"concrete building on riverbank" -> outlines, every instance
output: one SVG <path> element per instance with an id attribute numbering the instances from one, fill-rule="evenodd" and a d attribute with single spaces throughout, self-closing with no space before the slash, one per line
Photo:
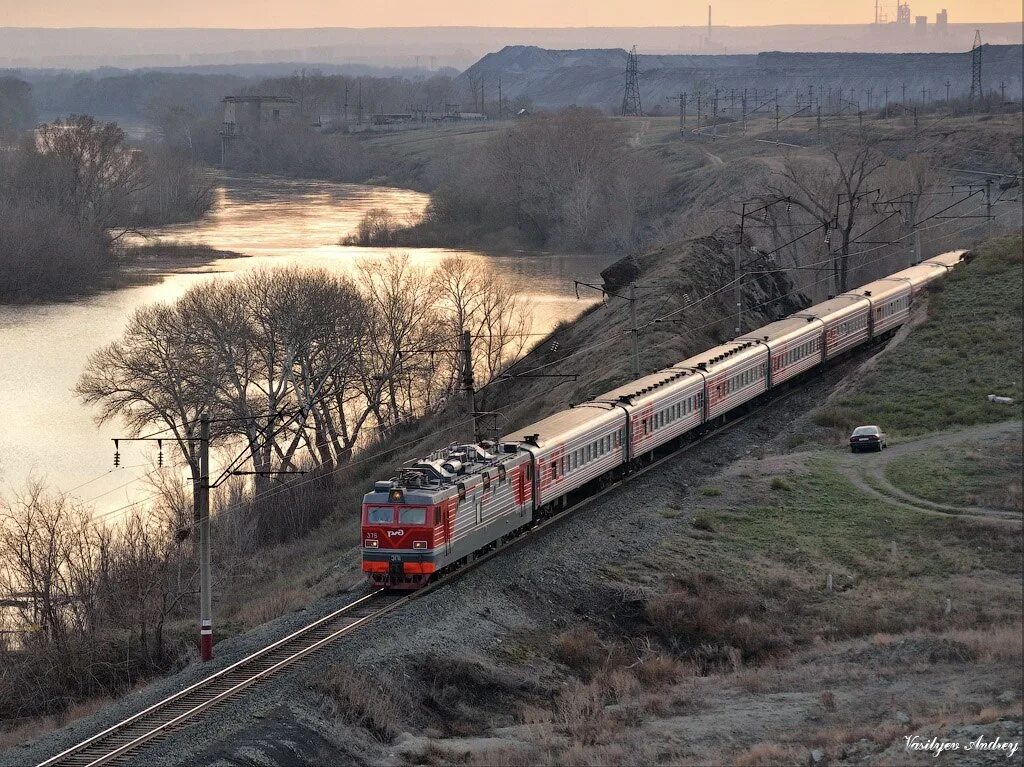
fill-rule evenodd
<path id="1" fill-rule="evenodd" d="M 221 100 L 224 107 L 222 123 L 219 133 L 221 140 L 221 164 L 225 167 L 229 167 L 234 144 L 260 131 L 269 126 L 295 119 L 298 114 L 297 102 L 292 98 L 273 96 L 228 96 Z"/>

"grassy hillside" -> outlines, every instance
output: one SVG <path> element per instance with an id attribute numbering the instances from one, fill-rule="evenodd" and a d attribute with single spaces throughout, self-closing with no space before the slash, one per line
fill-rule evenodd
<path id="1" fill-rule="evenodd" d="M 976 257 L 936 286 L 928 304 L 926 320 L 901 343 L 889 351 L 861 381 L 818 412 L 817 423 L 847 429 L 863 423 L 879 423 L 891 436 L 906 436 L 955 427 L 1020 418 L 1024 376 L 1021 357 L 1024 284 L 1021 235 L 989 240 L 973 251 Z M 989 394 L 1012 397 L 1016 403 L 1012 406 L 993 404 L 986 399 Z"/>

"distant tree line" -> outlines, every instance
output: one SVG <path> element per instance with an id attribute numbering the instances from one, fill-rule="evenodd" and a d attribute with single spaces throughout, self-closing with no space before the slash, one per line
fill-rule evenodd
<path id="1" fill-rule="evenodd" d="M 114 245 L 130 229 L 165 222 L 187 220 L 206 213 L 212 203 L 212 187 L 187 154 L 173 147 L 155 145 L 143 151 L 128 145 L 122 128 L 85 115 L 43 125 L 21 138 L 14 147 L 0 154 L 0 300 L 20 301 L 71 295 L 97 287 L 112 275 L 117 266 Z"/>

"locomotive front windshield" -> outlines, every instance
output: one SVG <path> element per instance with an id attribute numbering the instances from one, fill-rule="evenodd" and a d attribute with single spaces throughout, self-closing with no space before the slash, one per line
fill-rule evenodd
<path id="1" fill-rule="evenodd" d="M 387 507 L 369 507 L 367 513 L 367 524 L 392 524 L 394 520 L 394 508 L 389 506 Z"/>
<path id="2" fill-rule="evenodd" d="M 426 524 L 427 510 L 421 507 L 401 507 L 399 510 L 399 524 L 408 525 L 422 525 Z"/>

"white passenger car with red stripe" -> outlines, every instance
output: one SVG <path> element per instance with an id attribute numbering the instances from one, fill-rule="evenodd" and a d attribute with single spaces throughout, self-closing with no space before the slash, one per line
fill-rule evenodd
<path id="1" fill-rule="evenodd" d="M 604 402 L 587 402 L 556 414 L 502 437 L 502 443 L 517 444 L 533 456 L 535 468 L 535 503 L 537 508 L 557 502 L 563 502 L 567 495 L 624 463 L 626 459 L 627 417 L 624 408 Z"/>
<path id="2" fill-rule="evenodd" d="M 700 425 L 703 421 L 704 397 L 704 377 L 694 370 L 667 368 L 598 396 L 595 401 L 621 406 L 629 413 L 630 421 L 627 460 L 633 460 L 663 445 Z"/>
<path id="3" fill-rule="evenodd" d="M 776 386 L 810 369 L 823 361 L 823 351 L 822 347 L 824 322 L 816 317 L 790 317 L 770 324 L 738 339 L 763 345 L 768 350 L 770 359 L 768 387 Z"/>
<path id="4" fill-rule="evenodd" d="M 845 294 L 815 305 L 792 316 L 798 318 L 820 320 L 824 328 L 825 348 L 824 358 L 827 360 L 835 358 L 870 338 L 870 302 L 864 297 Z"/>
<path id="5" fill-rule="evenodd" d="M 672 368 L 690 371 L 701 375 L 705 382 L 705 420 L 709 421 L 757 397 L 768 389 L 768 352 L 766 346 L 750 341 L 738 341 L 721 345 L 682 361 Z"/>

